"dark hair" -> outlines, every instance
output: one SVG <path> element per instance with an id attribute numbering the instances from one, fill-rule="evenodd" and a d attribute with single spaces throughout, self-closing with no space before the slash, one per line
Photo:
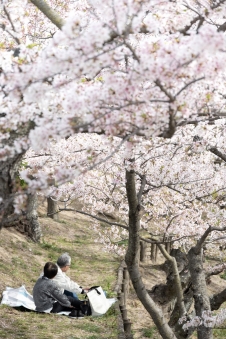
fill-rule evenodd
<path id="1" fill-rule="evenodd" d="M 56 275 L 58 271 L 58 268 L 56 264 L 52 262 L 47 262 L 44 267 L 44 276 L 50 279 L 54 278 Z"/>

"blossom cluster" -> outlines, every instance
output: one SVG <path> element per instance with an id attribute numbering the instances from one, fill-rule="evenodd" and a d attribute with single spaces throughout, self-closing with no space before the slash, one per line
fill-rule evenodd
<path id="1" fill-rule="evenodd" d="M 125 135 L 129 133 L 140 133 L 147 137 L 164 133 L 169 127 L 169 117 L 174 116 L 176 124 L 195 116 L 199 121 L 199 116 L 209 117 L 216 112 L 221 113 L 224 102 L 225 58 L 225 34 L 216 28 L 222 24 L 225 12 L 224 6 L 218 6 L 215 12 L 205 3 L 197 5 L 196 1 L 191 1 L 191 6 L 185 6 L 182 0 L 172 3 L 168 1 L 116 1 L 113 6 L 111 1 L 106 1 L 100 6 L 99 1 L 73 2 L 59 2 L 55 0 L 49 1 L 66 19 L 61 31 L 54 30 L 49 40 L 47 35 L 52 31 L 51 25 L 31 3 L 16 1 L 5 1 L 2 10 L 2 42 L 0 86 L 3 90 L 0 96 L 0 102 L 4 115 L 0 120 L 0 126 L 4 139 L 1 151 L 1 159 L 3 160 L 31 147 L 37 151 L 49 146 L 49 140 L 55 138 L 60 139 L 81 131 L 104 133 L 108 135 Z M 29 126 L 11 142 L 9 131 L 20 131 L 28 121 L 32 122 L 33 129 Z M 191 21 L 196 19 L 197 14 L 205 20 L 199 28 L 195 25 L 184 31 Z M 42 35 L 37 37 L 37 30 Z M 43 39 L 46 43 L 39 43 Z M 7 10 L 8 16 L 3 11 Z"/>
<path id="2" fill-rule="evenodd" d="M 21 167 L 20 176 L 28 184 L 28 190 L 40 191 L 47 196 L 68 199 L 82 197 L 91 212 L 101 211 L 118 214 L 123 223 L 127 222 L 128 212 L 125 185 L 125 170 L 135 170 L 138 190 L 142 175 L 146 177 L 145 193 L 141 199 L 146 211 L 140 225 L 158 240 L 164 234 L 172 238 L 177 246 L 189 246 L 210 226 L 221 227 L 225 222 L 224 201 L 225 190 L 224 163 L 218 161 L 211 151 L 215 146 L 224 153 L 225 113 L 225 58 L 226 38 L 222 27 L 226 10 L 223 4 L 213 7 L 207 1 L 173 2 L 162 0 L 129 1 L 93 0 L 70 2 L 53 0 L 49 2 L 66 21 L 61 30 L 57 30 L 29 1 L 3 1 L 1 5 L 0 103 L 2 111 L 0 117 L 0 161 L 6 161 L 27 153 L 24 160 L 29 159 L 29 164 Z M 216 242 L 218 236 L 213 232 L 209 238 L 210 243 Z M 51 183 L 53 178 L 55 182 L 54 188 Z"/>
<path id="3" fill-rule="evenodd" d="M 84 206 L 84 210 L 92 215 L 113 216 L 126 226 L 128 222 L 128 205 L 126 187 L 125 171 L 133 169 L 136 174 L 137 191 L 139 191 L 142 176 L 146 175 L 146 183 L 141 202 L 145 211 L 141 221 L 141 228 L 157 241 L 161 240 L 166 236 L 174 242 L 174 247 L 183 247 L 188 250 L 210 226 L 220 228 L 224 227 L 226 214 L 222 206 L 225 193 L 225 164 L 215 164 L 216 156 L 208 150 L 213 143 L 223 149 L 224 141 L 219 138 L 218 125 L 204 125 L 203 129 L 212 137 L 207 141 L 203 136 L 199 143 L 193 139 L 196 134 L 202 135 L 202 130 L 200 126 L 187 129 L 186 137 L 181 135 L 180 129 L 170 141 L 160 138 L 145 139 L 140 137 L 134 137 L 123 143 L 120 138 L 105 137 L 95 134 L 81 134 L 56 142 L 52 142 L 50 147 L 44 151 L 36 153 L 30 150 L 24 159 L 25 167 L 21 169 L 20 175 L 23 180 L 28 183 L 31 190 L 39 189 L 42 194 L 55 197 L 54 199 L 69 202 L 74 199 L 80 199 Z M 224 243 L 224 232 L 212 232 L 209 236 L 205 245 L 207 252 L 216 255 L 223 255 L 218 246 Z M 118 232 L 115 227 L 106 233 L 105 229 L 102 235 L 105 243 L 113 238 L 113 232 L 118 240 L 112 240 L 115 249 L 117 241 L 127 238 L 126 233 Z M 54 185 L 49 186 L 50 180 L 54 178 Z"/>

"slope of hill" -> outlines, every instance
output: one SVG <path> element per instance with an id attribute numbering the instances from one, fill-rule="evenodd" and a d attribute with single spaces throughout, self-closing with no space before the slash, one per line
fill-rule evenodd
<path id="1" fill-rule="evenodd" d="M 87 287 L 95 285 L 101 285 L 111 296 L 114 289 L 119 262 L 108 253 L 101 251 L 99 245 L 95 243 L 90 226 L 92 220 L 79 215 L 78 216 L 70 212 L 62 213 L 58 222 L 46 217 L 46 206 L 41 206 L 39 211 L 43 234 L 42 240 L 40 244 L 34 243 L 23 235 L 11 228 L 3 229 L 0 234 L 0 292 L 2 293 L 6 286 L 16 288 L 22 285 L 31 293 L 35 282 L 40 274 L 43 266 L 47 261 L 56 261 L 59 255 L 65 252 L 69 252 L 72 258 L 72 263 L 69 274 L 70 277 L 81 285 Z M 113 308 L 110 309 L 107 314 L 99 318 L 86 318 L 81 320 L 73 319 L 64 316 L 39 314 L 32 312 L 26 312 L 5 306 L 0 306 L 0 338 L 15 339 L 82 339 L 113 339 L 117 338 L 117 317 Z"/>
<path id="2" fill-rule="evenodd" d="M 69 276 L 83 286 L 87 287 L 100 284 L 112 297 L 117 277 L 117 270 L 121 262 L 110 253 L 103 252 L 99 244 L 95 243 L 95 238 L 92 232 L 92 219 L 72 212 L 61 212 L 59 222 L 46 217 L 46 204 L 39 206 L 40 222 L 42 226 L 43 236 L 40 244 L 34 243 L 25 235 L 18 232 L 14 228 L 3 229 L 0 233 L 0 294 L 4 291 L 6 286 L 16 288 L 24 284 L 30 294 L 35 283 L 46 261 L 56 261 L 57 257 L 64 252 L 69 252 L 72 258 L 72 264 L 70 268 Z M 39 314 L 32 312 L 26 312 L 5 306 L 0 306 L 0 338 L 15 339 L 118 339 L 118 333 L 117 314 L 112 307 L 105 316 L 97 318 L 87 318 L 80 320 L 72 319 L 63 316 Z M 128 317 L 132 322 L 132 330 L 134 339 L 144 339 L 148 338 L 161 339 L 150 317 L 136 297 L 131 286 L 127 305 Z M 156 284 L 165 282 L 165 274 L 150 261 L 140 266 L 146 288 L 150 289 Z M 211 294 L 221 290 L 225 287 L 225 280 L 213 276 L 208 287 Z M 214 338 L 226 338 L 225 330 L 214 330 Z M 164 260 L 160 256 L 158 264 Z M 196 338 L 195 332 L 192 339 Z"/>

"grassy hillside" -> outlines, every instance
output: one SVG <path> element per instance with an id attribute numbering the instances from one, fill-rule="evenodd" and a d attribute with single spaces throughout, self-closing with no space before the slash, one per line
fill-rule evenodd
<path id="1" fill-rule="evenodd" d="M 109 253 L 104 253 L 99 244 L 95 243 L 92 231 L 92 220 L 87 217 L 70 212 L 61 213 L 59 222 L 46 217 L 46 206 L 40 206 L 39 212 L 43 233 L 41 244 L 36 244 L 23 235 L 11 228 L 3 229 L 0 233 L 0 294 L 4 291 L 6 286 L 17 288 L 24 284 L 28 292 L 32 293 L 32 289 L 46 261 L 55 261 L 62 252 L 69 252 L 72 258 L 72 264 L 68 273 L 70 277 L 84 287 L 95 285 L 101 285 L 112 297 L 117 275 L 117 270 L 120 263 L 118 259 L 114 257 Z M 117 314 L 112 307 L 105 316 L 97 318 L 86 318 L 79 320 L 52 314 L 40 314 L 33 312 L 26 312 L 6 306 L 0 306 L 0 339 L 118 339 L 118 329 Z M 150 317 L 136 297 L 131 287 L 127 305 L 128 317 L 132 322 L 132 328 L 134 339 L 161 339 Z M 145 285 L 149 289 L 157 283 L 165 283 L 165 275 L 157 267 L 150 261 L 140 266 Z M 209 287 L 210 295 L 225 288 L 225 281 L 219 277 L 213 276 Z M 226 330 L 222 329 L 214 330 L 214 338 L 221 339 L 226 338 Z M 191 339 L 197 339 L 195 332 Z M 158 263 L 162 262 L 163 258 L 159 257 Z"/>
<path id="2" fill-rule="evenodd" d="M 43 231 L 43 236 L 41 244 L 36 244 L 29 240 L 26 236 L 19 233 L 13 229 L 3 229 L 0 234 L 0 294 L 8 286 L 16 288 L 24 284 L 28 292 L 32 293 L 32 289 L 46 261 L 56 261 L 59 255 L 66 251 L 69 252 L 72 258 L 72 264 L 68 273 L 70 277 L 81 285 L 87 287 L 94 285 L 100 285 L 112 296 L 119 262 L 109 254 L 101 251 L 98 244 L 94 243 L 91 227 L 92 220 L 69 212 L 60 214 L 60 221 L 56 222 L 50 219 L 45 217 L 45 207 L 40 207 L 40 220 Z M 15 339 L 82 339 L 110 339 L 117 338 L 117 317 L 113 308 L 109 310 L 107 314 L 99 318 L 86 318 L 81 320 L 71 319 L 65 316 L 40 314 L 33 312 L 25 312 L 6 306 L 0 306 L 0 338 Z"/>

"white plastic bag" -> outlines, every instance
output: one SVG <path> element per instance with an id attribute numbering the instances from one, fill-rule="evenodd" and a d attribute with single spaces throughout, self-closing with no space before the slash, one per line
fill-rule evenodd
<path id="1" fill-rule="evenodd" d="M 96 287 L 89 291 L 87 294 L 90 304 L 92 312 L 92 316 L 97 316 L 105 314 L 114 302 L 109 302 L 109 299 L 107 299 L 104 292 L 103 291 L 102 287 L 98 286 L 100 287 Z"/>

